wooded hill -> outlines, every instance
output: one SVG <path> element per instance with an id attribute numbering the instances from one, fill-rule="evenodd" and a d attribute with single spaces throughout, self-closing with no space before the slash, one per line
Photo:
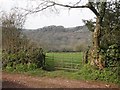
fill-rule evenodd
<path id="1" fill-rule="evenodd" d="M 88 46 L 91 44 L 91 38 L 92 34 L 88 29 L 86 26 L 79 26 L 68 28 L 66 28 L 62 26 L 57 26 L 53 25 L 51 26 L 47 26 L 42 28 L 36 29 L 24 29 L 23 32 L 27 37 L 30 41 L 34 42 L 46 50 L 51 51 L 83 51 Z"/>

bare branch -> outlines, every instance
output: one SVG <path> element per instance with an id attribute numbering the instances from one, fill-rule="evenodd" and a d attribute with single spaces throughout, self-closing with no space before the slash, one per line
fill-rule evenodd
<path id="1" fill-rule="evenodd" d="M 100 13 L 101 19 L 100 21 L 102 22 L 103 18 L 105 14 L 106 6 L 106 2 L 102 2 Z"/>
<path id="2" fill-rule="evenodd" d="M 30 12 L 35 13 L 36 13 L 44 10 L 55 5 L 54 3 L 50 5 L 47 5 L 47 6 L 37 10 L 33 11 Z"/>
<path id="3" fill-rule="evenodd" d="M 64 7 L 73 8 L 88 8 L 88 6 L 86 5 L 81 6 L 77 6 L 73 5 L 74 6 L 68 5 L 61 4 L 54 2 L 51 1 L 51 4 L 52 2 L 55 6 L 56 5 Z"/>
<path id="4" fill-rule="evenodd" d="M 88 5 L 89 9 L 97 16 L 101 16 L 100 15 L 92 4 L 92 2 L 89 2 Z"/>
<path id="5" fill-rule="evenodd" d="M 44 1 L 40 3 L 36 8 L 32 10 L 25 9 L 21 8 L 26 11 L 27 11 L 26 15 L 29 14 L 35 13 L 48 9 L 46 8 L 54 7 L 54 9 L 56 5 L 57 6 L 66 7 L 70 9 L 73 8 L 89 8 L 96 16 L 100 16 L 100 15 L 93 5 L 92 2 L 88 2 L 88 4 L 84 5 L 79 6 L 81 5 L 77 5 L 79 4 L 81 0 L 80 0 L 74 5 L 69 5 L 65 4 L 57 3 L 54 1 L 46 0 L 42 0 Z"/>
<path id="6" fill-rule="evenodd" d="M 81 1 L 82 0 L 80 0 L 73 5 L 74 6 L 78 5 Z"/>

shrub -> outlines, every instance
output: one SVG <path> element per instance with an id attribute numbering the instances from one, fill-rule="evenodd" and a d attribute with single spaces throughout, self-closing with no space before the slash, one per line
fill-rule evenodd
<path id="1" fill-rule="evenodd" d="M 6 71 L 10 72 L 14 71 L 14 68 L 10 65 L 12 64 L 7 64 L 6 68 L 5 66 Z"/>
<path id="2" fill-rule="evenodd" d="M 119 79 L 118 78 L 118 74 L 113 72 L 113 70 L 112 72 L 110 68 L 106 68 L 103 70 L 98 70 L 92 67 L 88 64 L 87 64 L 85 65 L 79 70 L 78 74 L 78 76 L 79 74 L 81 79 L 90 80 L 97 80 L 109 82 L 116 83 L 120 83 Z"/>
<path id="3" fill-rule="evenodd" d="M 116 44 L 112 44 L 114 45 L 110 45 L 107 50 L 106 53 L 106 61 L 107 67 L 109 67 L 113 66 L 118 67 L 118 65 L 120 62 L 120 47 Z"/>
<path id="4" fill-rule="evenodd" d="M 43 67 L 45 63 L 45 54 L 44 54 L 42 49 L 40 48 L 34 48 L 36 49 L 31 48 L 28 50 L 23 50 L 21 49 L 14 53 L 9 52 L 9 54 L 7 51 L 3 53 L 2 60 L 2 67 L 4 68 L 8 65 L 6 64 L 10 64 L 10 66 L 15 68 L 20 69 L 21 72 L 22 67 L 24 70 L 24 67 L 21 66 L 24 65 L 22 66 L 27 65 L 29 64 L 27 63 L 34 63 L 30 65 L 29 67 L 30 69 L 34 68 L 32 69 Z"/>
<path id="5" fill-rule="evenodd" d="M 17 64 L 16 67 L 16 71 L 18 71 L 23 72 L 28 70 L 27 67 L 26 63 L 25 65 L 21 64 Z"/>
<path id="6" fill-rule="evenodd" d="M 27 64 L 28 66 L 28 70 L 34 70 L 38 67 L 37 66 L 35 63 L 29 63 Z"/>

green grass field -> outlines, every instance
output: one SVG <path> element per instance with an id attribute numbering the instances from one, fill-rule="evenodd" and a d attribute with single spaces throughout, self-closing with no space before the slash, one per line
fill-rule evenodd
<path id="1" fill-rule="evenodd" d="M 50 69 L 53 69 L 57 67 L 59 69 L 69 69 L 73 70 L 74 68 L 74 70 L 80 68 L 82 61 L 82 54 L 84 53 L 80 52 L 77 52 L 73 53 L 69 52 L 65 53 L 65 52 L 58 53 L 54 52 L 56 53 L 51 52 L 53 53 L 46 53 L 46 67 Z"/>
<path id="2" fill-rule="evenodd" d="M 54 55 L 56 57 L 61 57 L 62 56 L 67 58 L 71 57 L 75 58 L 79 58 L 78 59 L 82 57 L 82 52 L 52 52 L 50 53 L 46 53 L 47 56 L 53 56 Z"/>

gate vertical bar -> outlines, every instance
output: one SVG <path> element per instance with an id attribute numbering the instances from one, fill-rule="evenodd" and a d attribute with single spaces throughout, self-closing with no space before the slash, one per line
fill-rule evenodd
<path id="1" fill-rule="evenodd" d="M 0 89 L 2 89 L 2 23 L 0 21 Z"/>

